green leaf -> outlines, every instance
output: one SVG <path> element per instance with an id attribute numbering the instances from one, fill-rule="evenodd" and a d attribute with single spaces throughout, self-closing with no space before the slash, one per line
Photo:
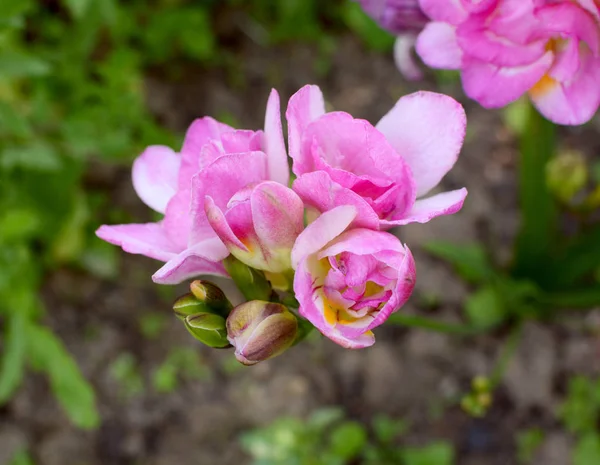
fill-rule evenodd
<path id="1" fill-rule="evenodd" d="M 408 447 L 403 450 L 402 454 L 405 465 L 452 465 L 454 462 L 454 452 L 453 448 L 449 443 L 443 442 L 436 442 L 421 448 L 414 448 Z"/>
<path id="2" fill-rule="evenodd" d="M 366 444 L 367 442 L 367 435 L 365 429 L 360 423 L 347 421 L 335 428 L 331 434 L 330 441 L 330 449 L 333 454 L 345 460 L 350 460 L 358 456 Z"/>
<path id="3" fill-rule="evenodd" d="M 28 329 L 28 353 L 33 367 L 44 372 L 48 375 L 53 392 L 73 423 L 81 428 L 90 429 L 98 426 L 100 419 L 96 407 L 95 395 L 92 387 L 82 375 L 77 365 L 60 340 L 47 328 L 37 325 L 31 325 Z"/>
<path id="4" fill-rule="evenodd" d="M 506 309 L 503 303 L 501 296 L 499 296 L 496 288 L 492 286 L 486 286 L 469 295 L 465 303 L 465 313 L 473 327 L 480 329 L 490 329 L 502 323 L 506 317 Z"/>
<path id="5" fill-rule="evenodd" d="M 31 137 L 32 133 L 32 130 L 28 120 L 12 106 L 4 102 L 0 102 L 0 129 L 1 133 L 12 135 L 24 138 Z"/>
<path id="6" fill-rule="evenodd" d="M 81 19 L 86 13 L 94 0 L 63 0 L 63 2 L 70 13 L 75 19 Z"/>
<path id="7" fill-rule="evenodd" d="M 35 233 L 40 223 L 38 215 L 31 209 L 15 207 L 15 208 L 7 210 L 4 214 L 0 216 L 0 244 L 20 240 L 26 240 Z"/>
<path id="8" fill-rule="evenodd" d="M 493 267 L 489 260 L 485 251 L 479 244 L 457 244 L 440 241 L 433 241 L 424 244 L 423 248 L 431 254 L 448 262 L 455 267 L 457 272 L 466 280 L 473 283 L 481 283 L 489 280 L 494 273 Z"/>
<path id="9" fill-rule="evenodd" d="M 27 313 L 21 309 L 15 309 L 9 316 L 6 331 L 6 335 L 3 346 L 2 358 L 0 368 L 0 404 L 6 403 L 14 393 L 20 384 L 24 376 L 25 368 L 27 341 Z"/>
<path id="10" fill-rule="evenodd" d="M 8 465 L 34 465 L 34 463 L 30 455 L 27 451 L 28 450 L 19 450 L 18 452 L 14 454 L 10 461 Z"/>
<path id="11" fill-rule="evenodd" d="M 347 26 L 370 48 L 377 51 L 389 53 L 393 48 L 395 37 L 390 33 L 384 30 L 371 18 L 364 12 L 359 4 L 352 2 L 347 2 L 344 9 L 342 10 L 343 18 Z"/>
<path id="12" fill-rule="evenodd" d="M 598 465 L 600 462 L 600 438 L 596 432 L 590 432 L 578 441 L 573 452 L 573 465 Z"/>
<path id="13" fill-rule="evenodd" d="M 544 439 L 544 431 L 539 428 L 532 428 L 527 430 L 519 432 L 517 435 L 517 456 L 519 464 L 525 465 L 530 463 L 533 459 L 536 451 L 540 446 Z"/>
<path id="14" fill-rule="evenodd" d="M 373 428 L 376 437 L 381 443 L 390 444 L 398 437 L 408 431 L 409 426 L 407 421 L 403 419 L 397 420 L 392 419 L 384 415 L 376 415 L 372 423 Z"/>
<path id="15" fill-rule="evenodd" d="M 54 147 L 48 144 L 40 142 L 34 142 L 24 146 L 7 147 L 4 151 L 0 153 L 0 166 L 8 170 L 17 168 L 21 168 L 33 171 L 48 172 L 57 172 L 61 167 L 62 163 L 59 155 Z"/>
<path id="16" fill-rule="evenodd" d="M 561 407 L 559 414 L 563 421 L 568 431 L 575 434 L 583 434 L 595 430 L 595 426 L 597 422 L 600 409 L 600 399 L 598 395 L 598 385 L 591 380 L 583 376 L 575 376 L 569 380 L 567 399 Z"/>
<path id="17" fill-rule="evenodd" d="M 25 12 L 31 7 L 32 3 L 28 0 L 2 0 L 0 3 L 0 20 L 9 19 Z"/>
<path id="18" fill-rule="evenodd" d="M 50 70 L 50 67 L 48 63 L 38 58 L 23 52 L 18 52 L 14 50 L 7 50 L 0 52 L 0 77 L 5 78 L 17 78 L 39 76 L 47 74 Z"/>

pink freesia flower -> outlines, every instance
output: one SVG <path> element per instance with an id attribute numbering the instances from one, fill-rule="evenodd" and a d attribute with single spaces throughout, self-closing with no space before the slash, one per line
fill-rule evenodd
<path id="1" fill-rule="evenodd" d="M 322 93 L 317 86 L 305 86 L 290 99 L 287 110 L 290 155 L 293 159 L 293 171 L 298 177 L 292 186 L 308 207 L 323 213 L 340 205 L 352 205 L 358 210 L 353 226 L 377 230 L 415 222 L 424 223 L 437 216 L 456 213 L 462 206 L 467 193 L 465 188 L 421 198 L 436 186 L 456 161 L 465 135 L 466 119 L 462 106 L 451 98 L 444 95 L 428 92 L 420 92 L 402 97 L 375 127 L 365 120 L 356 119 L 344 112 L 325 113 Z"/>
<path id="2" fill-rule="evenodd" d="M 548 119 L 559 124 L 583 124 L 592 117 L 600 104 L 600 7 L 595 0 L 420 0 L 421 8 L 432 20 L 419 36 L 416 46 L 417 52 L 427 65 L 437 68 L 461 70 L 463 86 L 467 95 L 488 109 L 502 107 L 527 93 L 540 112 Z"/>
<path id="3" fill-rule="evenodd" d="M 394 236 L 385 232 L 362 229 L 351 229 L 344 232 L 354 220 L 358 212 L 353 206 L 342 205 L 323 214 L 307 227 L 297 240 L 292 253 L 292 262 L 295 269 L 294 290 L 300 305 L 300 313 L 330 339 L 346 348 L 362 348 L 372 345 L 375 341 L 372 329 L 380 325 L 408 300 L 414 287 L 416 276 L 414 260 L 409 250 Z"/>
<path id="4" fill-rule="evenodd" d="M 370 16 L 383 28 L 397 36 L 394 48 L 394 59 L 399 69 L 406 78 L 412 80 L 422 79 L 422 73 L 413 56 L 413 50 L 417 35 L 423 28 L 429 20 L 420 9 L 419 0 L 357 0 L 361 5 L 364 11 Z"/>
<path id="5" fill-rule="evenodd" d="M 205 212 L 205 198 L 209 196 L 215 209 L 227 209 L 230 200 L 250 186 L 269 180 L 285 185 L 289 183 L 289 170 L 281 123 L 279 95 L 273 90 L 268 101 L 264 131 L 237 130 L 207 117 L 193 122 L 188 130 L 180 155 L 166 147 L 151 146 L 135 160 L 132 176 L 134 187 L 139 196 L 148 206 L 165 215 L 161 221 L 155 223 L 102 226 L 96 231 L 99 237 L 113 244 L 121 246 L 126 252 L 140 254 L 166 262 L 153 276 L 155 283 L 174 284 L 201 274 L 227 275 L 220 261 L 230 253 L 212 228 Z M 258 209 L 262 211 L 270 209 L 259 201 Z M 268 194 L 270 184 L 262 192 Z"/>

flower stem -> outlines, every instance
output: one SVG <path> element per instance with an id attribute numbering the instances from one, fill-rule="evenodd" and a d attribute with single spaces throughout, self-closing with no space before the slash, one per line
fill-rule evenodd
<path id="1" fill-rule="evenodd" d="M 521 340 L 522 332 L 522 323 L 519 323 L 514 326 L 505 342 L 504 346 L 493 370 L 490 376 L 490 389 L 493 390 L 500 384 L 508 367 Z"/>

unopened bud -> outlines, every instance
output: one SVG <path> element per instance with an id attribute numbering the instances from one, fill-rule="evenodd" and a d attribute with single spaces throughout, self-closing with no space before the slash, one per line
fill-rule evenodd
<path id="1" fill-rule="evenodd" d="M 230 345 L 227 338 L 226 325 L 226 320 L 220 315 L 209 313 L 197 313 L 199 314 L 190 315 L 185 318 L 184 322 L 187 329 L 195 338 L 209 347 L 220 348 L 226 347 Z"/>
<path id="2" fill-rule="evenodd" d="M 284 306 L 280 304 L 255 300 L 243 304 L 233 309 L 227 320 L 227 337 L 229 341 L 235 348 L 235 355 L 238 361 L 245 365 L 252 365 L 280 354 L 290 347 L 295 340 L 298 329 L 298 323 L 296 317 Z"/>
<path id="3" fill-rule="evenodd" d="M 189 293 L 178 298 L 173 305 L 173 309 L 177 317 L 181 320 L 185 320 L 187 316 L 188 316 L 203 312 L 206 313 L 212 313 L 210 309 L 205 302 L 199 301 L 193 294 Z"/>
<path id="4" fill-rule="evenodd" d="M 217 286 L 211 282 L 199 280 L 195 280 L 190 285 L 190 289 L 192 293 L 199 301 L 204 303 L 213 311 L 226 317 L 232 308 L 232 305 L 225 295 L 225 293 Z"/>
<path id="5" fill-rule="evenodd" d="M 568 151 L 560 154 L 548 162 L 546 169 L 546 182 L 549 190 L 559 199 L 564 202 L 571 202 L 575 196 L 586 184 L 588 180 L 588 170 L 585 158 L 580 152 L 572 151 Z"/>
<path id="6" fill-rule="evenodd" d="M 250 301 L 255 300 L 263 300 L 268 301 L 272 293 L 272 289 L 270 284 L 263 272 L 249 267 L 240 261 L 231 254 L 222 262 L 226 270 L 246 299 Z"/>

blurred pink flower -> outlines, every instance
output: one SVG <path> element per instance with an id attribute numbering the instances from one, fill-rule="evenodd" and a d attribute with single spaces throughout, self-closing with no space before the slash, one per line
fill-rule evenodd
<path id="1" fill-rule="evenodd" d="M 325 113 L 323 97 L 317 86 L 305 86 L 290 99 L 286 114 L 288 122 L 289 149 L 293 162 L 293 171 L 298 177 L 292 186 L 308 207 L 322 213 L 340 205 L 353 205 L 358 212 L 352 226 L 376 230 L 416 222 L 424 223 L 437 216 L 456 213 L 462 206 L 467 193 L 464 188 L 419 199 L 433 189 L 456 162 L 465 135 L 466 119 L 462 106 L 451 98 L 444 95 L 428 92 L 420 92 L 402 97 L 375 127 L 365 120 L 356 119 L 344 112 Z"/>
<path id="2" fill-rule="evenodd" d="M 572 125 L 585 123 L 594 115 L 600 103 L 600 5 L 594 0 L 420 0 L 421 8 L 432 20 L 418 37 L 416 50 L 425 63 L 434 68 L 461 70 L 463 86 L 467 95 L 487 108 L 503 107 L 527 93 L 540 112 L 554 123 Z"/>
<path id="3" fill-rule="evenodd" d="M 381 27 L 398 36 L 394 48 L 394 56 L 397 66 L 406 78 L 412 80 L 422 79 L 422 73 L 413 56 L 413 50 L 417 35 L 423 28 L 429 20 L 420 9 L 419 0 L 357 0 L 361 5 L 364 11 L 376 21 Z"/>
<path id="4" fill-rule="evenodd" d="M 323 214 L 307 227 L 297 240 L 292 253 L 292 262 L 295 269 L 294 290 L 300 305 L 299 312 L 328 338 L 345 348 L 364 348 L 376 342 L 372 330 L 383 323 L 409 299 L 415 284 L 416 276 L 414 260 L 408 248 L 402 245 L 399 239 L 389 233 L 364 229 L 351 229 L 344 232 L 353 221 L 357 213 L 353 206 L 342 205 Z"/>
<path id="5" fill-rule="evenodd" d="M 152 276 L 154 281 L 161 284 L 174 284 L 201 274 L 227 275 L 220 261 L 230 253 L 212 228 L 205 212 L 205 198 L 209 196 L 215 208 L 226 210 L 231 199 L 241 190 L 264 181 L 271 180 L 287 186 L 289 179 L 289 169 L 282 131 L 279 96 L 273 89 L 267 105 L 264 131 L 236 130 L 209 117 L 195 120 L 188 130 L 180 154 L 166 147 L 152 145 L 134 161 L 132 175 L 134 188 L 141 199 L 149 206 L 165 216 L 161 221 L 154 223 L 101 226 L 96 233 L 101 238 L 113 244 L 121 246 L 125 252 L 141 254 L 167 263 Z"/>

